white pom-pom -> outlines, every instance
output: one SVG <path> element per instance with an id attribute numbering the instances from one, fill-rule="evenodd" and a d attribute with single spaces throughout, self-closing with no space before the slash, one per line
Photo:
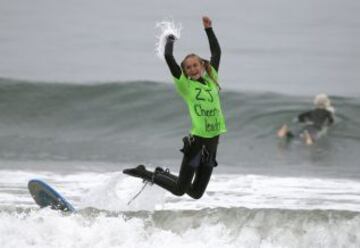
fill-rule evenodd
<path id="1" fill-rule="evenodd" d="M 182 28 L 181 24 L 176 25 L 173 21 L 161 21 L 156 24 L 156 28 L 160 28 L 160 34 L 161 35 L 157 36 L 158 41 L 157 41 L 155 50 L 157 55 L 160 59 L 164 60 L 164 50 L 166 42 L 166 38 L 170 35 L 172 35 L 177 39 L 179 39 Z"/>

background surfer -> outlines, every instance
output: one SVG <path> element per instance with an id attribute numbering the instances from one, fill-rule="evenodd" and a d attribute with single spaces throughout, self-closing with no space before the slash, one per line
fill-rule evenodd
<path id="1" fill-rule="evenodd" d="M 310 111 L 304 112 L 298 115 L 296 121 L 306 125 L 298 131 L 290 131 L 287 124 L 285 124 L 277 131 L 277 137 L 291 139 L 295 137 L 303 137 L 306 144 L 313 144 L 316 139 L 318 139 L 328 126 L 332 125 L 334 121 L 334 115 L 333 117 L 335 111 L 331 104 L 329 97 L 325 94 L 320 94 L 315 97 L 314 101 L 315 109 Z"/>
<path id="2" fill-rule="evenodd" d="M 226 133 L 225 121 L 222 113 L 219 94 L 220 88 L 218 81 L 218 71 L 220 62 L 221 50 L 219 44 L 212 28 L 212 20 L 208 17 L 203 17 L 202 21 L 210 44 L 211 58 L 209 62 L 195 54 L 190 54 L 186 56 L 182 62 L 180 67 L 177 63 L 173 55 L 173 47 L 176 39 L 176 35 L 170 34 L 166 36 L 165 55 L 165 59 L 173 77 L 177 91 L 186 103 L 188 107 L 192 123 L 192 128 L 189 136 L 183 138 L 184 146 L 181 150 L 184 154 L 179 174 L 178 176 L 173 175 L 167 170 L 157 167 L 154 172 L 146 170 L 145 166 L 141 165 L 131 169 L 125 169 L 123 173 L 150 181 L 167 190 L 176 195 L 180 196 L 186 193 L 193 198 L 197 199 L 201 198 L 208 184 L 212 173 L 213 167 L 217 165 L 216 158 L 217 148 L 220 134 Z"/>

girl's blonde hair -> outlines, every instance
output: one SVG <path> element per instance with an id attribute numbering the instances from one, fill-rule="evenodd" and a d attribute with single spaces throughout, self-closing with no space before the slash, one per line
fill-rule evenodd
<path id="1" fill-rule="evenodd" d="M 185 76 L 188 77 L 185 70 L 185 63 L 188 58 L 194 58 L 198 59 L 198 60 L 204 67 L 207 73 L 212 80 L 213 81 L 214 81 L 220 91 L 221 88 L 218 82 L 213 74 L 210 63 L 209 61 L 204 59 L 193 53 L 191 53 L 186 56 L 181 63 L 181 68 Z"/>

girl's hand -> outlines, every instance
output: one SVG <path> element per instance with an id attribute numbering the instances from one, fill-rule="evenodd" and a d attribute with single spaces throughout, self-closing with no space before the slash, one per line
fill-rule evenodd
<path id="1" fill-rule="evenodd" d="M 172 41 L 176 40 L 176 38 L 173 34 L 170 34 L 166 36 L 166 39 L 169 40 L 174 40 Z"/>
<path id="2" fill-rule="evenodd" d="M 206 16 L 203 16 L 202 19 L 204 28 L 211 28 L 212 26 L 212 22 L 210 18 Z"/>

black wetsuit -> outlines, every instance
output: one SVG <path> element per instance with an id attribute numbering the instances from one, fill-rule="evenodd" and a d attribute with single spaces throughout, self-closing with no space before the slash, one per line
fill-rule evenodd
<path id="1" fill-rule="evenodd" d="M 184 147 L 182 150 L 184 154 L 178 177 L 166 171 L 159 172 L 155 172 L 153 179 L 153 182 L 159 186 L 169 191 L 175 195 L 180 196 L 186 193 L 190 196 L 195 199 L 201 198 L 208 184 L 212 173 L 213 167 L 217 165 L 216 159 L 216 155 L 219 137 L 219 136 L 211 138 L 204 138 L 197 136 L 190 136 L 184 138 Z M 185 141 L 186 140 L 191 140 L 191 144 L 185 144 L 189 141 Z"/>
<path id="2" fill-rule="evenodd" d="M 316 108 L 316 109 L 299 114 L 297 117 L 298 122 L 306 124 L 305 126 L 300 129 L 296 131 L 288 131 L 287 134 L 287 138 L 293 138 L 301 135 L 305 130 L 309 132 L 309 133 L 313 139 L 317 139 L 319 131 L 323 130 L 324 127 L 332 125 L 334 121 L 333 116 L 333 114 L 329 111 L 325 109 Z"/>
<path id="3" fill-rule="evenodd" d="M 331 112 L 325 109 L 321 109 L 317 108 L 317 109 L 302 113 L 298 116 L 298 121 L 302 123 L 310 123 L 319 130 L 321 130 L 324 126 L 333 124 L 334 121 L 333 116 Z"/>
<path id="4" fill-rule="evenodd" d="M 213 167 L 217 165 L 216 159 L 216 155 L 219 138 L 219 135 L 212 138 L 205 138 L 197 136 L 184 137 L 184 147 L 182 151 L 184 154 L 178 177 L 173 175 L 168 172 L 159 173 L 155 173 L 153 180 L 154 183 L 176 195 L 180 196 L 186 193 L 193 198 L 197 199 L 201 198 L 208 184 L 212 173 Z M 208 37 L 211 54 L 210 65 L 218 72 L 220 62 L 221 50 L 218 42 L 212 28 L 206 28 L 205 30 Z M 182 72 L 173 55 L 173 51 L 174 39 L 170 36 L 167 40 L 165 47 L 165 58 L 172 75 L 176 78 L 180 78 Z M 201 78 L 197 80 L 201 83 L 205 83 L 204 79 Z"/>

